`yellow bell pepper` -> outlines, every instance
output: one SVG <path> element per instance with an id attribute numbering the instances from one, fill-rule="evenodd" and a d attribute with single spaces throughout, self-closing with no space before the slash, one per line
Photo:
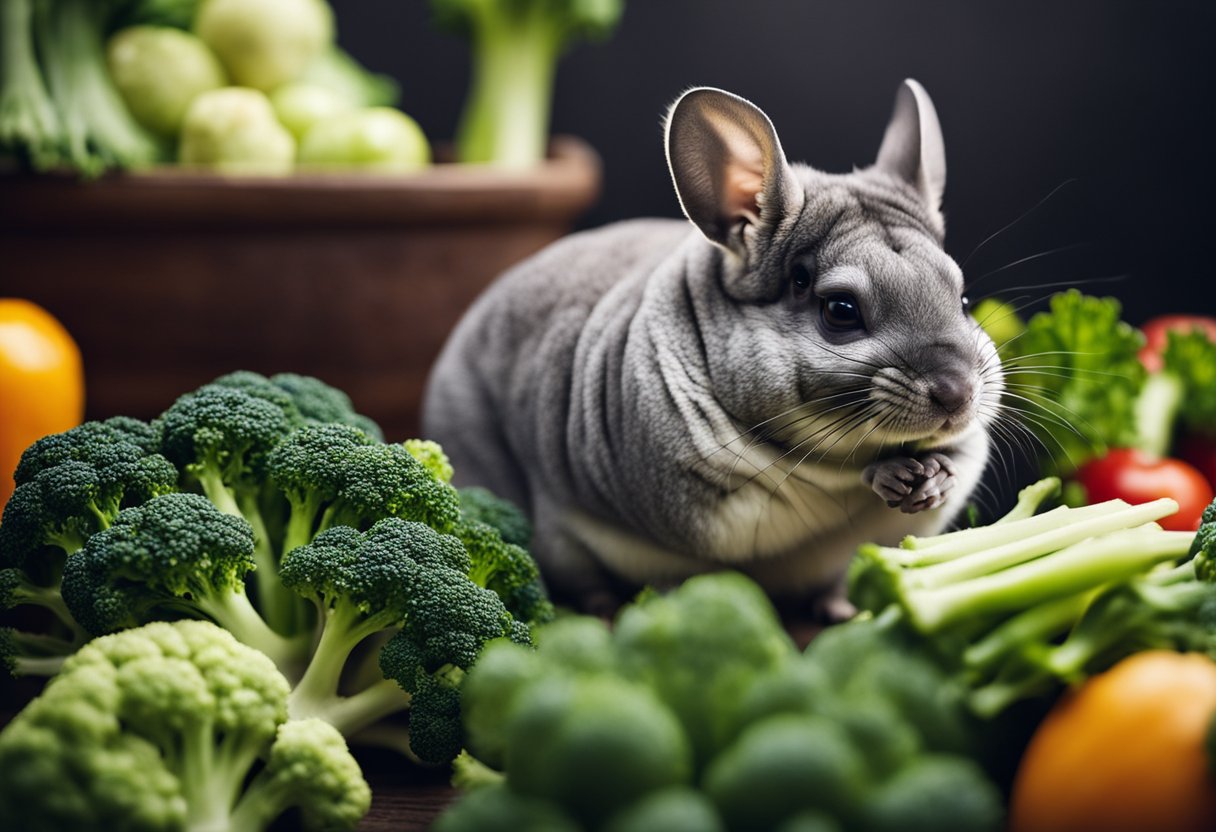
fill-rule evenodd
<path id="1" fill-rule="evenodd" d="M 79 348 L 60 322 L 38 305 L 22 299 L 0 298 L 0 507 L 6 504 L 14 486 L 12 475 L 24 449 L 42 436 L 66 430 L 82 422 L 84 407 L 84 386 L 82 362 Z"/>
<path id="2" fill-rule="evenodd" d="M 1093 677 L 1058 703 L 1038 728 L 1022 760 L 1014 783 L 1010 813 L 1010 832 L 1046 832 L 1088 830 L 1107 832 L 1204 832 L 1216 829 L 1216 782 L 1204 743 L 1216 715 L 1216 663 L 1203 654 L 1150 651 L 1130 656 L 1105 673 Z"/>

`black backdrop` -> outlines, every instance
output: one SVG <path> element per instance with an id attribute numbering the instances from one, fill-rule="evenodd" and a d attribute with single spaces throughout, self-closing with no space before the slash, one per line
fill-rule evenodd
<path id="1" fill-rule="evenodd" d="M 985 279 L 972 295 L 994 288 L 1025 298 L 1020 286 L 1072 282 L 1122 298 L 1133 323 L 1163 311 L 1216 311 L 1216 283 L 1210 257 L 1216 220 L 1211 113 L 1216 82 L 1216 3 L 1073 0 L 1010 2 L 875 0 L 628 0 L 623 21 L 610 41 L 576 47 L 559 65 L 553 130 L 578 134 L 591 142 L 604 158 L 606 177 L 603 199 L 582 219 L 585 226 L 638 215 L 679 215 L 663 161 L 659 120 L 667 104 L 688 85 L 722 86 L 754 101 L 771 115 L 789 156 L 835 172 L 871 162 L 900 79 L 917 77 L 933 96 L 944 128 L 948 162 L 948 249 L 958 259 L 1059 188 L 1046 204 L 983 248 L 966 266 L 970 278 L 1028 256 L 1063 248 Z M 428 0 L 335 0 L 340 42 L 369 66 L 397 77 L 403 88 L 402 104 L 434 139 L 450 138 L 468 79 L 468 49 L 460 39 L 432 27 Z"/>

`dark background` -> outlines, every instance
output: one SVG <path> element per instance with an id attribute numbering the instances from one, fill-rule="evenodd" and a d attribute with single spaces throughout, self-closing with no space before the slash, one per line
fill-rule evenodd
<path id="1" fill-rule="evenodd" d="M 827 3 L 796 0 L 627 0 L 623 21 L 610 41 L 575 46 L 559 67 L 552 129 L 583 136 L 603 155 L 606 185 L 600 203 L 583 218 L 584 227 L 639 215 L 679 215 L 663 158 L 660 119 L 668 103 L 690 85 L 720 86 L 753 100 L 771 116 L 789 157 L 835 172 L 872 162 L 900 79 L 915 76 L 934 99 L 944 130 L 948 161 L 947 248 L 961 263 L 985 239 L 1055 192 L 1045 204 L 992 241 L 965 264 L 970 281 L 1026 257 L 1034 258 L 986 278 L 972 292 L 973 299 L 993 289 L 1028 303 L 1064 282 L 1120 297 L 1135 324 L 1158 312 L 1216 312 L 1210 244 L 1216 221 L 1210 118 L 1216 74 L 1212 52 L 1216 5 L 1205 2 L 919 2 L 872 0 Z M 402 85 L 402 105 L 436 141 L 451 137 L 468 79 L 468 50 L 462 39 L 434 28 L 426 0 L 335 0 L 340 42 L 370 68 L 393 75 Z"/>

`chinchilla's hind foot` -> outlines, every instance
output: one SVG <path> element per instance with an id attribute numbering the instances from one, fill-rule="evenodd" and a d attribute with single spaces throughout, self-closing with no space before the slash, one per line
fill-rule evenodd
<path id="1" fill-rule="evenodd" d="M 950 458 L 941 452 L 933 451 L 913 457 L 895 457 L 876 462 L 867 467 L 863 473 L 863 482 L 875 491 L 892 508 L 898 507 L 902 512 L 910 514 L 937 508 L 943 504 L 949 491 L 953 488 L 956 480 L 954 465 Z"/>

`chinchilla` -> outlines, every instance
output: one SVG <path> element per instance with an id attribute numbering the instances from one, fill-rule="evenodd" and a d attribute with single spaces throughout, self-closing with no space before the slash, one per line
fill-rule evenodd
<path id="1" fill-rule="evenodd" d="M 910 78 L 901 86 L 874 165 L 844 175 L 788 162 L 769 118 L 749 101 L 715 88 L 692 88 L 675 102 L 666 118 L 666 152 L 677 195 L 688 220 L 638 219 L 570 235 L 503 274 L 459 322 L 432 371 L 424 403 L 424 434 L 441 442 L 458 472 L 457 485 L 481 484 L 525 507 L 535 522 L 534 552 L 555 595 L 594 610 L 639 584 L 669 585 L 696 573 L 727 568 L 750 574 L 773 595 L 806 599 L 828 614 L 842 609 L 841 578 L 859 543 L 937 533 L 963 508 L 984 471 L 1003 377 L 993 343 L 967 312 L 961 269 L 943 250 L 944 147 L 935 108 L 923 88 Z"/>

